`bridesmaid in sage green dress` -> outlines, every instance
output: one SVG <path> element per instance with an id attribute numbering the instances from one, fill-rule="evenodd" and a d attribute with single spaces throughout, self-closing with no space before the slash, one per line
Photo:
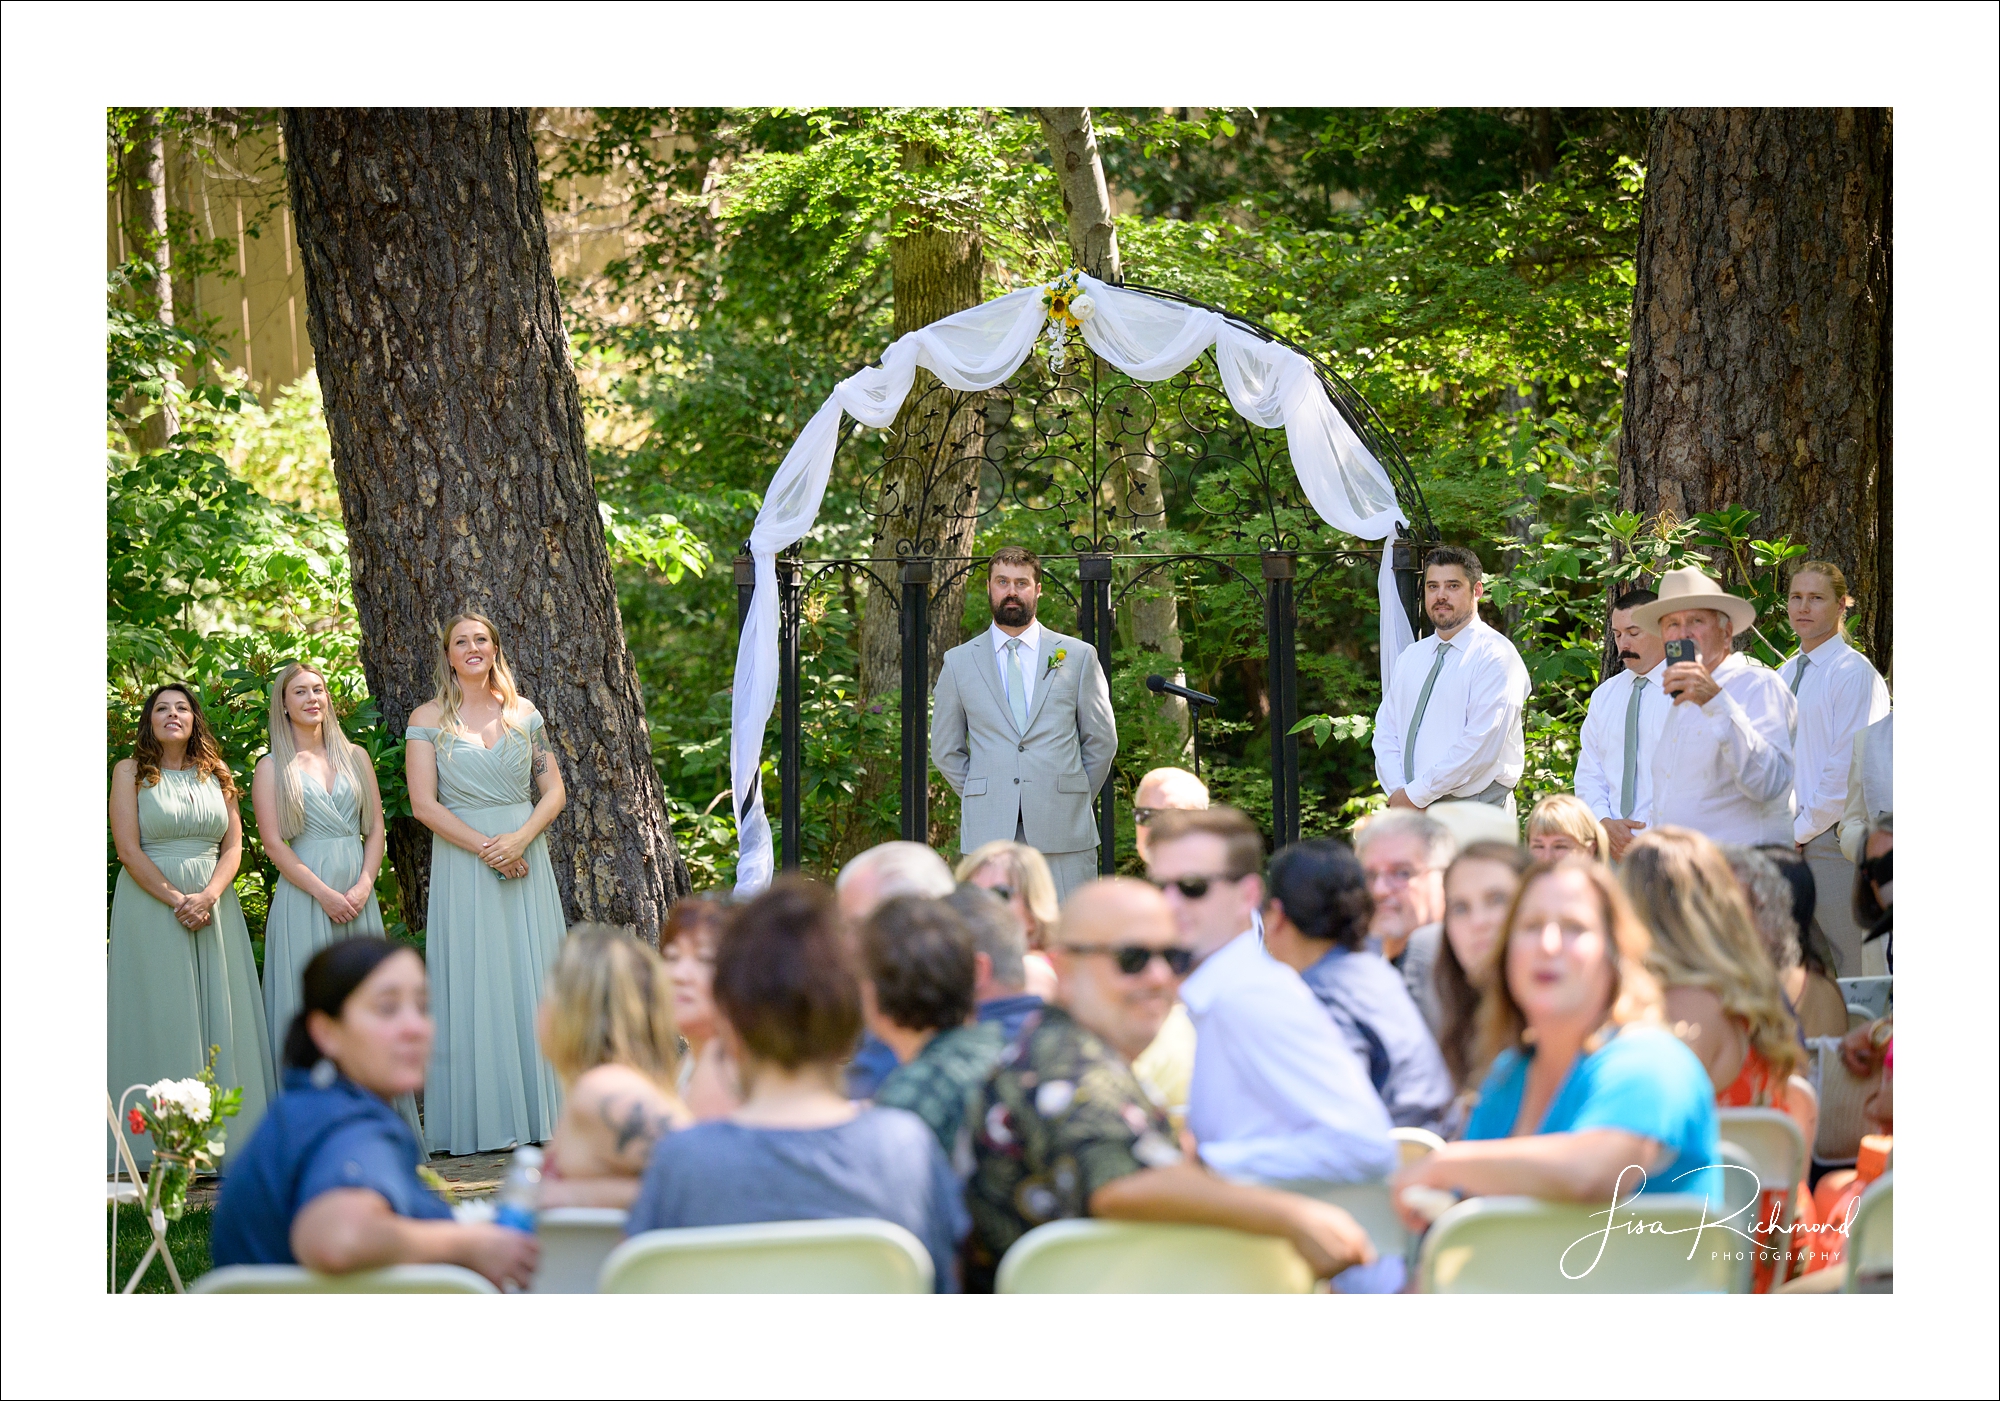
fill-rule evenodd
<path id="1" fill-rule="evenodd" d="M 130 1085 L 199 1076 L 211 1046 L 218 1048 L 214 1072 L 221 1088 L 242 1087 L 241 1110 L 227 1125 L 226 1146 L 246 1143 L 273 1092 L 269 1033 L 247 929 L 232 883 L 241 862 L 242 836 L 237 790 L 191 689 L 170 683 L 147 697 L 133 756 L 119 762 L 113 773 L 109 820 L 121 866 L 111 909 L 109 938 L 107 1087 L 115 1104 Z M 140 1165 L 150 1162 L 151 1140 L 121 1127 Z"/>
<path id="2" fill-rule="evenodd" d="M 544 737 L 542 716 L 518 692 L 491 621 L 467 612 L 447 623 L 438 660 L 438 697 L 415 710 L 407 731 L 407 768 L 413 813 L 433 834 L 426 943 L 437 1037 L 425 1088 L 424 1115 L 427 1147 L 459 1155 L 548 1140 L 561 1110 L 559 1083 L 537 1043 L 536 1013 L 545 977 L 567 932 L 544 830 L 564 807 L 566 795 L 556 760 Z"/>
<path id="3" fill-rule="evenodd" d="M 367 752 L 345 739 L 322 673 L 298 662 L 283 667 L 271 688 L 270 751 L 259 760 L 252 781 L 253 806 L 261 845 L 281 876 L 268 905 L 263 971 L 267 1024 L 276 1055 L 272 1083 L 283 1083 L 283 1047 L 301 998 L 304 967 L 320 949 L 337 940 L 358 935 L 383 935 L 386 930 L 373 889 L 384 855 L 385 829 L 377 781 Z M 421 1126 L 413 1094 L 402 1094 L 393 1105 L 421 1138 Z"/>

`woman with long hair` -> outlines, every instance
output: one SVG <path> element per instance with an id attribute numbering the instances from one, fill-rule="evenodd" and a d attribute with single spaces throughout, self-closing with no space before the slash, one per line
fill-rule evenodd
<path id="1" fill-rule="evenodd" d="M 587 922 L 572 928 L 550 973 L 537 1019 L 541 1046 L 564 1086 L 564 1105 L 545 1160 L 541 1202 L 544 1207 L 577 1206 L 630 1207 L 654 1143 L 667 1132 L 688 1126 L 692 1119 L 677 1093 L 678 1057 L 672 986 L 659 954 L 625 930 Z"/>
<path id="2" fill-rule="evenodd" d="M 716 952 L 722 924 L 730 906 L 728 897 L 690 896 L 674 902 L 663 925 L 660 948 L 671 987 L 674 1022 L 687 1047 L 675 1086 L 693 1116 L 702 1120 L 726 1117 L 741 1105 L 736 1068 L 728 1058 L 719 1034 L 720 1018 L 713 995 Z"/>
<path id="3" fill-rule="evenodd" d="M 439 1039 L 425 1084 L 425 1138 L 430 1149 L 462 1154 L 546 1141 L 554 1130 L 561 1096 L 556 1074 L 538 1048 L 534 1012 L 544 977 L 562 945 L 566 923 L 544 832 L 566 804 L 564 785 L 539 712 L 518 690 L 493 623 L 481 614 L 461 612 L 441 630 L 434 698 L 413 712 L 407 732 L 407 771 L 413 814 L 433 832 L 426 944 Z"/>
<path id="4" fill-rule="evenodd" d="M 1619 879 L 1654 936 L 1649 964 L 1664 988 L 1667 1021 L 1704 1063 L 1721 1107 L 1775 1108 L 1792 1116 L 1808 1146 L 1816 1141 L 1818 1122 L 1817 1098 L 1804 1076 L 1805 1054 L 1794 1015 L 1784 996 L 1777 967 L 1761 940 L 1742 888 L 1720 848 L 1702 834 L 1670 825 L 1641 833 L 1627 849 Z M 1772 1259 L 1758 1260 L 1752 1287 L 1762 1293 L 1778 1278 Z M 1782 1194 L 1772 1191 L 1759 1209 L 1766 1224 L 1782 1209 Z M 1809 1210 L 1810 1198 L 1801 1183 L 1796 1197 L 1801 1207 Z"/>
<path id="5" fill-rule="evenodd" d="M 538 1258 L 536 1237 L 495 1223 L 461 1223 L 420 1175 L 426 1160 L 419 1138 L 389 1105 L 422 1085 L 434 1035 L 424 963 L 412 948 L 364 935 L 335 941 L 315 954 L 302 972 L 299 1008 L 284 1037 L 285 1084 L 258 1131 L 233 1153 L 213 1221 L 211 1249 L 215 1265 L 301 1264 L 320 1273 L 339 1274 L 400 1264 L 451 1262 L 477 1271 L 497 1285 L 527 1285 Z"/>
<path id="6" fill-rule="evenodd" d="M 132 1084 L 199 1075 L 213 1047 L 218 1084 L 243 1089 L 234 1142 L 249 1134 L 272 1092 L 272 1064 L 265 1010 L 244 918 L 233 887 L 243 852 L 237 787 L 191 686 L 170 682 L 155 689 L 143 703 L 134 753 L 114 766 L 109 819 L 120 869 L 110 913 L 108 988 L 108 1088 L 115 1103 Z M 138 1163 L 150 1161 L 150 1139 L 127 1134 Z"/>
<path id="7" fill-rule="evenodd" d="M 996 839 L 961 857 L 954 871 L 955 880 L 990 890 L 1010 905 L 1027 935 L 1028 952 L 1024 960 L 1025 992 L 1051 1001 L 1055 991 L 1055 974 L 1043 950 L 1057 918 L 1059 903 L 1052 874 L 1043 853 L 1025 843 Z"/>
<path id="8" fill-rule="evenodd" d="M 265 933 L 264 986 L 268 1027 L 288 1028 L 296 1011 L 303 968 L 320 948 L 346 937 L 384 934 L 384 925 L 374 891 L 386 840 L 377 779 L 367 753 L 344 736 L 323 673 L 297 661 L 282 668 L 270 688 L 269 751 L 256 764 L 251 785 L 258 837 L 281 878 L 270 896 Z M 413 1099 L 407 1115 L 416 1124 Z"/>
<path id="9" fill-rule="evenodd" d="M 1648 965 L 1650 938 L 1605 865 L 1579 855 L 1530 869 L 1518 887 L 1490 961 L 1480 1019 L 1483 1058 L 1491 1063 L 1463 1138 L 1396 1172 L 1391 1192 L 1411 1228 L 1421 1229 L 1424 1217 L 1402 1193 L 1414 1184 L 1464 1195 L 1527 1195 L 1552 1200 L 1604 1203 L 1635 1191 L 1708 1192 L 1711 1202 L 1722 1201 L 1711 1168 L 1718 1158 L 1717 1108 L 1700 1060 L 1663 1025 L 1663 995 Z M 1643 1187 L 1634 1181 L 1633 1165 L 1644 1171 Z"/>
<path id="10" fill-rule="evenodd" d="M 1458 1096 L 1447 1119 L 1447 1138 L 1461 1130 L 1489 1065 L 1480 1059 L 1477 1014 L 1494 967 L 1493 952 L 1503 940 L 1506 917 L 1521 877 L 1534 862 L 1525 849 L 1510 842 L 1482 841 L 1467 845 L 1453 860 L 1444 873 L 1445 914 L 1444 935 L 1432 973 L 1441 1014 L 1438 1046 Z"/>

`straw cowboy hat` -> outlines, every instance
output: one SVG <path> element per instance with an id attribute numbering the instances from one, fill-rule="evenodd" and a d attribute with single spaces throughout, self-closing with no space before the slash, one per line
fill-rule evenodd
<path id="1" fill-rule="evenodd" d="M 1694 566 L 1667 571 L 1660 582 L 1657 601 L 1637 607 L 1632 612 L 1633 621 L 1646 632 L 1656 636 L 1661 634 L 1659 619 L 1668 614 L 1693 609 L 1708 609 L 1727 615 L 1735 632 L 1744 632 L 1754 624 L 1756 612 L 1753 602 L 1724 591 L 1718 582 Z"/>

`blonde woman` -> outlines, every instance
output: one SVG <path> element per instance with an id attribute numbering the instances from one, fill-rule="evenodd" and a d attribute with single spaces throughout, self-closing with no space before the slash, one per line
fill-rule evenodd
<path id="1" fill-rule="evenodd" d="M 1534 861 L 1552 862 L 1568 855 L 1581 855 L 1601 861 L 1609 861 L 1610 849 L 1608 835 L 1591 809 L 1581 798 L 1569 793 L 1552 793 L 1539 799 L 1528 816 L 1526 830 L 1528 853 Z"/>
<path id="2" fill-rule="evenodd" d="M 992 891 L 1010 905 L 1026 932 L 1028 951 L 1024 959 L 1025 992 L 1051 1002 L 1055 996 L 1056 980 L 1053 967 L 1041 951 L 1058 915 L 1059 903 L 1052 874 L 1042 852 L 1024 843 L 997 839 L 984 844 L 961 858 L 953 874 L 960 883 L 972 884 Z"/>
<path id="3" fill-rule="evenodd" d="M 534 1023 L 537 992 L 565 937 L 565 919 L 544 832 L 566 804 L 557 758 L 547 744 L 542 716 L 517 688 L 493 623 L 469 611 L 451 618 L 441 633 L 436 697 L 413 712 L 407 732 L 407 772 L 413 815 L 434 833 L 427 922 L 427 958 L 438 1038 L 425 1085 L 425 1137 L 429 1150 L 463 1154 L 547 1141 L 554 1129 L 561 1096 L 555 1073 L 538 1049 Z"/>
<path id="4" fill-rule="evenodd" d="M 1662 1025 L 1663 993 L 1647 965 L 1650 949 L 1646 929 L 1603 864 L 1573 856 L 1531 869 L 1520 883 L 1486 971 L 1479 1058 L 1492 1063 L 1461 1141 L 1448 1144 L 1391 1177 L 1392 1196 L 1413 1231 L 1426 1224 L 1403 1190 L 1418 1185 L 1465 1195 L 1525 1195 L 1554 1200 L 1602 1203 L 1635 1191 L 1633 1164 L 1644 1170 L 1643 1191 L 1708 1192 L 1713 1203 L 1721 1200 L 1711 1167 L 1719 1158 L 1715 1099 L 1699 1059 Z"/>
<path id="5" fill-rule="evenodd" d="M 233 885 L 242 855 L 242 829 L 236 784 L 191 687 L 171 682 L 150 693 L 141 709 L 134 751 L 114 767 L 108 815 L 119 863 L 108 934 L 108 1087 L 114 1103 L 130 1085 L 199 1075 L 211 1046 L 218 1047 L 214 1072 L 222 1088 L 243 1088 L 241 1111 L 229 1130 L 229 1144 L 246 1142 L 274 1089 L 269 1033 L 246 925 Z M 151 1138 L 126 1134 L 139 1164 L 150 1162 Z"/>
<path id="6" fill-rule="evenodd" d="M 541 1200 L 544 1207 L 575 1206 L 631 1207 L 653 1145 L 662 1135 L 693 1122 L 675 1089 L 678 1071 L 672 984 L 659 954 L 624 930 L 596 924 L 581 924 L 572 929 L 550 974 L 538 1015 L 538 1040 L 564 1086 L 564 1106 L 547 1154 Z"/>
<path id="7" fill-rule="evenodd" d="M 264 998 L 269 1028 L 288 1028 L 299 1005 L 302 971 L 318 950 L 343 938 L 385 932 L 374 889 L 384 855 L 385 833 L 379 790 L 369 755 L 344 737 L 323 674 L 294 662 L 280 670 L 270 690 L 269 752 L 257 762 L 252 779 L 252 800 L 259 840 L 281 879 L 270 897 L 265 935 Z M 274 1062 L 274 1082 L 283 1076 Z"/>

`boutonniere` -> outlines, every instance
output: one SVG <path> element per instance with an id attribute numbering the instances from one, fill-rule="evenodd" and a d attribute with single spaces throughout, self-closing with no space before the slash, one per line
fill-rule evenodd
<path id="1" fill-rule="evenodd" d="M 1067 654 L 1066 649 L 1058 648 L 1047 660 L 1045 666 L 1045 677 L 1054 672 L 1066 658 Z"/>

